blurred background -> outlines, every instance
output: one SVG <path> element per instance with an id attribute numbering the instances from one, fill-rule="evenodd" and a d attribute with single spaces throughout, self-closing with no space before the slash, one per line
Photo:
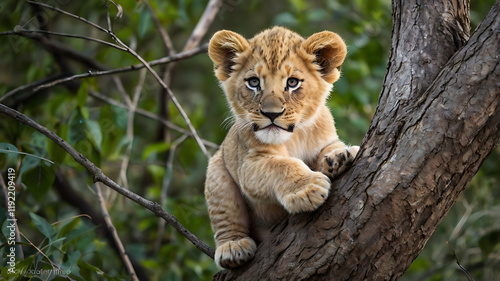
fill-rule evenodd
<path id="1" fill-rule="evenodd" d="M 22 36 L 11 34 L 14 29 L 42 30 L 96 38 L 112 42 L 108 35 L 72 17 L 27 2 L 9 0 L 0 4 L 0 102 L 16 109 L 58 134 L 97 165 L 113 180 L 150 200 L 158 202 L 196 236 L 213 247 L 213 239 L 203 194 L 207 158 L 194 140 L 179 133 L 176 126 L 186 128 L 184 120 L 151 75 L 142 70 L 79 79 L 34 91 L 37 86 L 65 76 L 119 68 L 140 62 L 128 53 L 98 42 L 52 34 L 32 33 Z M 89 173 L 43 135 L 5 116 L 0 116 L 0 167 L 4 184 L 8 181 L 7 168 L 16 170 L 16 216 L 21 234 L 23 258 L 18 259 L 18 267 L 26 266 L 31 269 L 51 269 L 50 260 L 69 272 L 73 280 L 128 280 L 128 275 L 104 225 L 95 186 Z M 387 0 L 362 1 L 334 0 L 290 0 L 260 1 L 226 0 L 223 4 L 201 43 L 207 43 L 213 33 L 221 29 L 233 30 L 248 38 L 273 25 L 285 26 L 306 37 L 321 30 L 331 30 L 343 37 L 348 46 L 348 54 L 342 69 L 342 78 L 335 84 L 329 102 L 341 139 L 350 144 L 359 144 L 368 128 L 376 107 L 389 56 L 391 29 L 391 2 Z M 496 149 L 445 218 L 420 255 L 400 280 L 468 280 L 458 266 L 453 253 L 476 280 L 500 280 L 500 150 Z M 219 270 L 211 259 L 148 210 L 102 186 L 104 199 L 115 227 L 140 276 L 148 276 L 149 280 L 209 280 Z M 119 2 L 123 15 L 117 19 L 118 8 L 110 3 L 111 23 L 115 34 L 149 62 L 181 51 L 207 5 L 207 0 L 191 0 L 163 1 L 151 0 Z M 173 64 L 154 66 L 155 71 L 165 78 L 212 155 L 228 131 L 223 122 L 231 115 L 213 72 L 213 66 L 206 53 L 202 53 Z M 83 1 L 54 0 L 45 2 L 107 28 L 105 1 L 90 0 Z M 0 221 L 2 225 L 0 266 L 6 265 L 8 229 L 5 193 L 1 193 Z M 471 22 L 473 31 L 494 4 L 495 0 L 476 0 L 471 2 Z M 166 47 L 155 21 L 169 34 L 173 48 Z M 8 280 L 18 280 L 3 267 L 0 276 Z M 22 152 L 52 160 L 54 165 L 42 159 L 11 152 Z M 69 279 L 60 275 L 55 280 Z M 55 278 L 44 276 L 43 281 Z M 43 279 L 35 275 L 32 280 Z"/>

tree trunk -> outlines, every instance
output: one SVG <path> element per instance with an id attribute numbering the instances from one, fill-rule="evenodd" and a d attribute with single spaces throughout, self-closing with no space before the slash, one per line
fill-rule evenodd
<path id="1" fill-rule="evenodd" d="M 498 142 L 500 122 L 500 5 L 498 1 L 469 41 L 469 2 L 457 0 L 441 1 L 393 1 L 393 33 L 390 60 L 376 113 L 353 167 L 333 182 L 333 191 L 325 205 L 315 212 L 293 216 L 275 227 L 270 236 L 260 245 L 253 261 L 238 269 L 219 272 L 213 280 L 395 280 L 402 275 L 422 249 L 445 215 Z"/>

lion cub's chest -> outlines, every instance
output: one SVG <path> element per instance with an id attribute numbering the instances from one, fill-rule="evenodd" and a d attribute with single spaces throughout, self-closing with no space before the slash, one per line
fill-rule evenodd
<path id="1" fill-rule="evenodd" d="M 291 141 L 285 144 L 285 148 L 288 154 L 288 156 L 296 158 L 301 160 L 309 166 L 315 161 L 323 148 L 334 141 L 334 136 L 333 138 L 331 132 L 334 127 L 333 122 L 330 118 L 326 123 L 330 124 L 331 128 L 332 129 L 328 128 L 328 132 L 322 128 L 317 126 L 312 126 L 306 129 L 307 130 L 297 131 L 295 136 L 293 137 Z"/>
<path id="2" fill-rule="evenodd" d="M 312 140 L 303 139 L 299 142 L 295 143 L 287 148 L 288 154 L 290 156 L 302 160 L 306 165 L 310 166 L 317 157 L 320 152 L 322 147 L 319 147 L 316 141 Z"/>

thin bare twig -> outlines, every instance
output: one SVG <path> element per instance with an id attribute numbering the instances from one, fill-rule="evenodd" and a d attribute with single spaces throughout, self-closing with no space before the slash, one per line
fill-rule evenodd
<path id="1" fill-rule="evenodd" d="M 111 21 L 109 13 L 109 9 L 108 0 L 103 1 L 105 2 L 106 14 L 107 22 L 108 26 L 108 30 L 111 31 L 112 29 Z"/>
<path id="2" fill-rule="evenodd" d="M 446 242 L 452 251 L 455 259 L 456 263 L 461 271 L 466 275 L 468 280 L 471 281 L 475 281 L 474 277 L 461 265 L 455 251 L 451 245 L 447 240 Z"/>
<path id="3" fill-rule="evenodd" d="M 27 3 L 44 7 L 50 9 L 51 9 L 60 13 L 79 20 L 101 31 L 109 34 L 111 32 L 106 29 L 86 19 L 68 12 L 57 7 L 43 3 L 37 2 L 32 1 L 28 0 Z"/>
<path id="4" fill-rule="evenodd" d="M 0 102 L 3 102 L 4 100 L 13 96 L 17 93 L 21 92 L 28 89 L 34 88 L 40 85 L 47 83 L 47 81 L 53 81 L 57 79 L 59 79 L 65 76 L 62 74 L 58 74 L 54 75 L 48 76 L 36 81 L 23 85 L 12 90 L 8 92 L 0 98 Z"/>
<path id="5" fill-rule="evenodd" d="M 197 25 L 188 40 L 183 50 L 186 51 L 198 46 L 201 41 L 205 35 L 219 10 L 222 5 L 223 0 L 210 0 L 202 16 L 198 22 Z"/>
<path id="6" fill-rule="evenodd" d="M 106 226 L 111 233 L 111 235 L 119 251 L 120 256 L 132 280 L 139 281 L 137 277 L 136 273 L 130 260 L 127 254 L 115 227 L 114 226 L 106 206 L 106 204 L 101 191 L 100 182 L 95 184 L 100 207 L 106 224 Z"/>
<path id="7" fill-rule="evenodd" d="M 40 156 L 28 153 L 17 151 L 8 150 L 0 149 L 0 153 L 4 153 L 8 154 L 9 153 L 14 154 L 18 154 L 28 156 L 42 160 L 52 164 L 54 164 L 54 162 L 50 160 Z"/>
<path id="8" fill-rule="evenodd" d="M 465 208 L 466 209 L 464 214 L 462 216 L 459 221 L 456 225 L 449 237 L 450 240 L 455 240 L 458 236 L 460 233 L 462 228 L 469 218 L 473 210 L 474 206 L 474 204 L 468 204 L 467 200 L 465 198 L 464 202 Z"/>
<path id="9" fill-rule="evenodd" d="M 177 147 L 185 141 L 188 135 L 183 135 L 175 140 L 170 147 L 169 152 L 167 159 L 165 172 L 163 178 L 161 191 L 160 198 L 160 203 L 163 207 L 167 200 L 168 190 L 172 181 L 173 171 L 173 163 Z M 155 249 L 159 249 L 165 230 L 165 220 L 160 220 L 158 227 L 157 235 L 156 239 L 154 243 Z"/>
<path id="10" fill-rule="evenodd" d="M 140 115 L 157 121 L 161 123 L 165 126 L 178 132 L 181 134 L 186 135 L 192 137 L 191 132 L 155 114 L 137 107 L 136 113 Z M 126 105 L 108 97 L 98 92 L 93 90 L 89 90 L 90 95 L 107 103 L 113 105 L 123 108 L 127 110 L 131 109 Z M 203 143 L 208 147 L 215 149 L 219 149 L 219 145 L 204 139 L 202 139 Z"/>
<path id="11" fill-rule="evenodd" d="M 141 61 L 148 70 L 158 82 L 165 90 L 171 100 L 183 118 L 190 131 L 192 132 L 193 137 L 198 144 L 202 152 L 207 158 L 211 157 L 210 153 L 207 150 L 197 132 L 186 113 L 171 90 L 168 86 L 156 72 L 151 67 L 138 53 L 131 49 L 125 44 L 117 37 L 113 34 L 111 34 L 114 40 L 124 47 L 128 48 L 128 52 Z"/>
<path id="12" fill-rule="evenodd" d="M 158 203 L 150 201 L 127 189 L 119 185 L 104 174 L 98 167 L 79 152 L 74 149 L 70 144 L 53 132 L 44 127 L 23 114 L 13 109 L 2 104 L 0 104 L 0 112 L 10 117 L 15 119 L 20 123 L 25 124 L 31 127 L 45 135 L 66 151 L 78 163 L 88 170 L 93 176 L 94 182 L 101 182 L 126 197 L 151 211 L 157 216 L 161 217 L 164 219 L 177 230 L 180 234 L 184 236 L 190 241 L 199 249 L 207 255 L 212 258 L 214 257 L 214 251 L 211 247 L 207 245 L 188 230 L 178 221 L 176 217 L 165 211 Z"/>
<path id="13" fill-rule="evenodd" d="M 136 64 L 120 68 L 100 71 L 90 71 L 90 70 L 86 73 L 78 74 L 66 77 L 56 79 L 46 83 L 42 82 L 46 80 L 46 78 L 17 88 L 7 92 L 4 96 L 0 97 L 0 103 L 7 99 L 20 92 L 28 89 L 34 87 L 32 92 L 36 92 L 40 90 L 77 79 L 101 76 L 132 71 L 138 70 L 146 67 L 142 64 Z M 148 62 L 150 66 L 153 66 L 170 63 L 176 61 L 186 59 L 201 53 L 205 53 L 209 46 L 205 44 L 197 48 L 171 56 L 164 57 L 159 59 Z"/>
<path id="14" fill-rule="evenodd" d="M 160 21 L 159 20 L 157 15 L 155 11 L 151 5 L 148 0 L 143 0 L 144 5 L 145 4 L 149 11 L 151 15 L 156 28 L 160 34 L 160 36 L 164 44 L 168 51 L 170 56 L 174 55 L 176 53 L 171 39 L 167 32 L 163 27 Z"/>
<path id="15" fill-rule="evenodd" d="M 73 220 L 77 218 L 84 217 L 90 220 L 92 220 L 92 217 L 90 215 L 86 214 L 79 214 L 81 215 L 77 215 L 69 217 L 65 219 L 62 219 L 62 220 L 51 223 L 52 226 L 54 226 L 68 220 Z"/>
<path id="16" fill-rule="evenodd" d="M 134 118 L 137 107 L 146 77 L 146 71 L 142 70 L 141 69 L 138 83 L 133 94 L 133 97 L 129 104 L 129 110 L 128 114 L 127 123 L 126 135 L 129 142 L 126 149 L 122 162 L 119 174 L 120 179 L 123 184 L 125 188 L 129 188 L 128 184 L 127 173 L 128 166 L 132 149 L 134 138 Z"/>
<path id="17" fill-rule="evenodd" d="M 14 31 L 1 34 L 0 35 L 14 35 L 23 36 L 32 39 L 36 37 L 30 34 L 45 34 L 64 37 L 81 39 L 95 42 L 109 46 L 123 51 L 127 51 L 126 50 L 125 48 L 109 42 L 95 38 L 80 35 L 76 35 L 67 33 L 56 32 L 43 30 L 18 29 L 17 29 L 14 30 Z"/>
<path id="18" fill-rule="evenodd" d="M 168 52 L 168 56 L 172 56 L 176 54 L 176 51 L 171 39 L 167 32 L 163 27 L 155 11 L 151 5 L 148 0 L 143 0 L 144 3 L 148 9 L 152 17 L 154 23 L 159 33 Z M 169 99 L 168 95 L 165 95 L 165 90 L 162 88 L 159 94 L 159 100 L 160 112 L 164 118 L 169 119 L 170 115 L 169 104 Z M 166 85 L 171 86 L 172 76 L 173 71 L 176 67 L 176 63 L 170 63 L 164 67 L 162 78 Z M 171 130 L 161 130 L 163 133 L 163 140 L 167 143 L 171 141 Z"/>
<path id="19" fill-rule="evenodd" d="M 46 258 L 49 263 L 50 263 L 52 267 L 57 269 L 58 271 L 62 271 L 62 270 L 58 265 L 51 261 L 49 257 L 33 243 L 22 233 L 20 231 L 20 235 L 28 241 L 28 243 L 38 251 L 42 256 Z M 65 276 L 66 278 L 70 280 L 75 281 L 75 280 L 68 276 Z"/>
<path id="20" fill-rule="evenodd" d="M 132 102 L 132 101 L 126 91 L 124 86 L 120 78 L 116 75 L 111 75 L 112 79 L 115 83 L 116 87 L 118 91 L 121 95 L 124 101 L 127 105 L 129 108 Z"/>

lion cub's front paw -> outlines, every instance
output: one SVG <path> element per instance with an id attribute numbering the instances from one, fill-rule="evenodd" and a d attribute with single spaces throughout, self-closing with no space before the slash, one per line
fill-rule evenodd
<path id="1" fill-rule="evenodd" d="M 351 165 L 359 150 L 359 146 L 351 146 L 349 147 L 336 149 L 325 155 L 323 162 L 322 171 L 323 173 L 331 178 L 335 177 L 344 171 Z"/>
<path id="2" fill-rule="evenodd" d="M 303 186 L 303 188 L 297 190 L 296 192 L 288 194 L 283 197 L 283 205 L 286 210 L 290 213 L 296 213 L 310 211 L 314 210 L 324 203 L 325 200 L 327 199 L 331 184 L 329 178 L 323 174 L 318 172 L 313 172 L 307 184 Z"/>
<path id="3" fill-rule="evenodd" d="M 217 247 L 215 254 L 215 263 L 224 268 L 234 268 L 242 265 L 254 257 L 256 250 L 256 243 L 252 239 L 247 237 L 239 240 L 227 242 Z"/>

